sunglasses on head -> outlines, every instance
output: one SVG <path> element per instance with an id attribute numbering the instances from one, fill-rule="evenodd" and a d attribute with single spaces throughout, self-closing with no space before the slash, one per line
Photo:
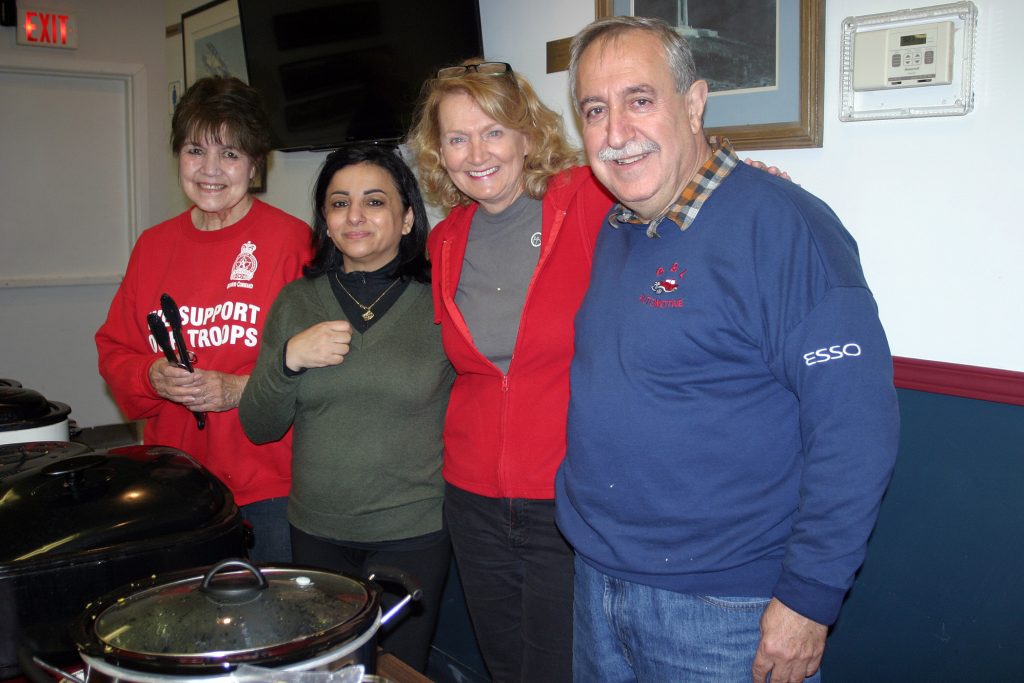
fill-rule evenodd
<path id="1" fill-rule="evenodd" d="M 479 63 L 447 67 L 439 70 L 435 76 L 439 79 L 444 79 L 457 78 L 470 73 L 478 73 L 484 75 L 499 75 L 512 74 L 513 72 L 511 65 L 504 62 L 481 62 Z"/>

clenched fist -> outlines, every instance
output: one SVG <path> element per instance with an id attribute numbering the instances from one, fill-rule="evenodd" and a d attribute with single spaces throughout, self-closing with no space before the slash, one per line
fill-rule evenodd
<path id="1" fill-rule="evenodd" d="M 344 320 L 322 322 L 312 326 L 290 338 L 287 345 L 285 364 L 293 373 L 308 368 L 317 368 L 340 364 L 349 351 L 352 334 L 352 328 L 349 322 Z"/>

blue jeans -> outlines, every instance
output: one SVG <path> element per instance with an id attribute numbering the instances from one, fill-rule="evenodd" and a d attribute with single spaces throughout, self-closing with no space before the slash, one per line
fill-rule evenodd
<path id="1" fill-rule="evenodd" d="M 249 557 L 253 562 L 271 564 L 290 563 L 292 559 L 290 527 L 287 517 L 288 497 L 278 497 L 254 502 L 240 507 L 242 518 L 252 526 L 255 542 L 249 553 Z"/>
<path id="2" fill-rule="evenodd" d="M 577 557 L 575 579 L 573 674 L 577 683 L 675 682 L 730 683 L 750 683 L 753 661 L 760 638 L 760 618 L 770 599 L 766 597 L 714 597 L 676 593 L 610 577 L 591 567 Z M 820 672 L 805 681 L 816 683 L 820 681 Z"/>
<path id="3" fill-rule="evenodd" d="M 571 679 L 572 629 L 573 553 L 554 524 L 554 500 L 491 498 L 477 495 L 447 484 L 445 495 L 445 514 L 468 609 L 482 656 L 493 681 L 500 683 L 565 683 Z"/>

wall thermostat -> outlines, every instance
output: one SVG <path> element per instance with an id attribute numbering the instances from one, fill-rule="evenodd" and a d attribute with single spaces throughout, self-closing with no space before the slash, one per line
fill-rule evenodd
<path id="1" fill-rule="evenodd" d="M 856 34 L 854 46 L 853 89 L 859 91 L 951 84 L 953 76 L 953 22 L 946 21 L 903 28 L 863 32 Z"/>
<path id="2" fill-rule="evenodd" d="M 844 19 L 841 52 L 841 79 L 840 120 L 847 121 L 935 116 L 963 115 L 973 110 L 974 96 L 972 83 L 977 10 L 973 2 L 966 1 L 948 4 Z"/>

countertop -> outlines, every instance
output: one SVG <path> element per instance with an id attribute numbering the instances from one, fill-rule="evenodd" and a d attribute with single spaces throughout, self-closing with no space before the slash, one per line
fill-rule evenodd
<path id="1" fill-rule="evenodd" d="M 382 652 L 378 658 L 377 667 L 377 675 L 386 678 L 394 683 L 430 683 L 430 679 L 410 667 L 400 660 L 390 654 Z"/>

